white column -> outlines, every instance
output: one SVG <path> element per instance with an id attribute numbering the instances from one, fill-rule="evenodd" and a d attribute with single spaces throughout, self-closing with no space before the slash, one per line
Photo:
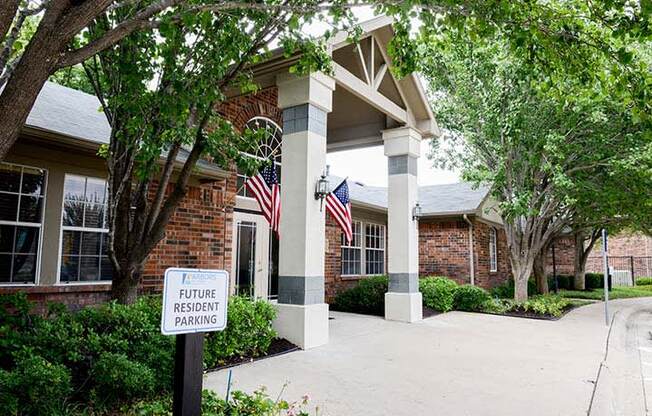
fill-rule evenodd
<path id="1" fill-rule="evenodd" d="M 281 213 L 279 251 L 279 291 L 277 308 L 278 316 L 273 325 L 279 335 L 305 349 L 328 343 L 328 306 L 324 299 L 325 210 L 320 211 L 320 203 L 314 197 L 315 186 L 326 167 L 326 119 L 332 105 L 332 95 L 335 85 L 331 78 L 321 74 L 297 77 L 287 73 L 277 77 L 279 107 L 283 109 L 283 127 L 281 193 Z"/>
<path id="2" fill-rule="evenodd" d="M 388 159 L 388 261 L 389 289 L 385 296 L 385 319 L 406 322 L 414 322 L 422 319 L 422 297 L 418 287 L 418 272 L 419 268 L 418 255 L 418 221 L 413 219 L 413 209 L 418 200 L 417 163 L 420 153 L 421 135 L 409 126 L 383 131 L 384 151 Z"/>

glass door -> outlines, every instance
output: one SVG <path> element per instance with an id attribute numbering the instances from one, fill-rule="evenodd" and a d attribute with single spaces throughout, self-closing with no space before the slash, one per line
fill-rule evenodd
<path id="1" fill-rule="evenodd" d="M 242 221 L 237 223 L 236 269 L 235 294 L 251 297 L 254 297 L 254 288 L 256 269 L 256 222 Z"/>
<path id="2" fill-rule="evenodd" d="M 270 230 L 269 241 L 268 285 L 268 291 L 267 296 L 270 300 L 278 298 L 278 275 L 279 267 L 278 269 L 279 251 L 279 240 L 277 234 Z"/>

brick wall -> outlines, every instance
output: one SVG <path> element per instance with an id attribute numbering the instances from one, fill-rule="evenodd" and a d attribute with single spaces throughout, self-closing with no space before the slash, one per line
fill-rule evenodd
<path id="1" fill-rule="evenodd" d="M 469 257 L 469 239 L 468 224 L 462 220 L 444 220 L 440 221 L 422 220 L 419 224 L 419 273 L 421 277 L 430 276 L 443 276 L 451 278 L 461 284 L 469 283 L 470 270 Z"/>
<path id="2" fill-rule="evenodd" d="M 509 255 L 505 231 L 502 227 L 495 227 L 497 231 L 497 240 L 496 244 L 497 252 L 497 271 L 490 271 L 490 257 L 489 252 L 490 230 L 493 226 L 475 219 L 473 220 L 474 228 L 475 275 L 475 285 L 488 289 L 502 284 L 510 278 L 511 274 L 511 267 L 509 261 Z"/>
<path id="3" fill-rule="evenodd" d="M 164 238 L 151 253 L 147 260 L 141 285 L 142 291 L 147 293 L 160 292 L 163 287 L 163 274 L 168 267 L 211 268 L 231 270 L 233 205 L 236 189 L 235 175 L 229 178 L 201 186 L 192 186 L 171 219 Z"/>
<path id="4" fill-rule="evenodd" d="M 336 294 L 357 284 L 359 277 L 341 277 L 341 230 L 331 215 L 326 214 L 325 256 L 325 297 L 327 302 L 332 302 Z"/>

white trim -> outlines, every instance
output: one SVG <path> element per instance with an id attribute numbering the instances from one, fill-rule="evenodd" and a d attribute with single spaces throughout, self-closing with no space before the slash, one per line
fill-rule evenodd
<path id="1" fill-rule="evenodd" d="M 360 224 L 360 246 L 345 245 L 341 243 L 342 234 L 340 232 L 340 277 L 345 278 L 360 278 L 383 275 L 387 270 L 386 251 L 387 253 L 387 228 L 386 224 L 377 222 L 354 219 L 353 222 Z M 342 273 L 343 265 L 342 249 L 360 249 L 360 259 L 359 263 L 360 269 L 360 273 L 350 274 L 346 274 Z M 383 269 L 381 273 L 371 274 L 366 273 L 366 250 L 378 251 L 383 253 Z M 379 227 L 382 231 L 382 249 L 374 248 L 368 248 L 366 244 L 366 225 L 371 225 Z"/>
<path id="2" fill-rule="evenodd" d="M 55 286 L 85 285 L 90 284 L 112 284 L 113 279 L 109 280 L 85 281 L 61 281 L 61 264 L 62 258 L 63 236 L 63 231 L 90 232 L 104 234 L 108 234 L 109 228 L 94 228 L 82 226 L 63 226 L 63 219 L 65 208 L 65 186 L 67 177 L 75 177 L 84 179 L 85 186 L 84 193 L 86 193 L 87 181 L 89 178 L 104 181 L 105 185 L 105 196 L 103 205 L 106 207 L 102 221 L 106 226 L 108 211 L 108 182 L 106 178 L 68 173 L 64 173 L 63 194 L 61 200 L 61 214 L 59 222 L 59 246 L 57 262 L 57 269 Z M 97 257 L 99 261 L 99 270 L 101 273 L 102 261 L 101 248 L 98 256 L 90 255 L 81 255 L 75 256 L 79 259 L 86 257 Z M 82 222 L 85 218 L 85 215 L 82 215 Z M 78 269 L 78 279 L 80 277 Z M 81 235 L 80 237 L 80 245 L 81 243 Z"/>
<path id="3" fill-rule="evenodd" d="M 495 227 L 490 227 L 489 236 L 489 268 L 491 273 L 498 271 L 498 266 L 497 243 L 497 231 Z"/>
<path id="4" fill-rule="evenodd" d="M 408 112 L 405 110 L 364 82 L 336 62 L 332 63 L 334 74 L 334 78 L 338 84 L 351 93 L 369 104 L 378 110 L 394 119 L 400 123 L 408 123 Z"/>
<path id="5" fill-rule="evenodd" d="M 17 283 L 11 282 L 4 282 L 0 283 L 0 287 L 25 287 L 38 286 L 40 283 L 41 263 L 42 259 L 45 214 L 47 206 L 47 197 L 49 173 L 48 169 L 40 167 L 10 162 L 1 161 L 0 165 L 4 164 L 21 167 L 19 187 L 17 193 L 3 191 L 1 192 L 19 196 L 16 218 L 19 219 L 20 207 L 20 200 L 24 168 L 40 170 L 44 172 L 44 179 L 42 195 L 43 201 L 41 213 L 40 223 L 27 223 L 18 221 L 14 222 L 4 220 L 0 222 L 1 225 L 11 225 L 19 227 L 28 227 L 39 228 L 38 239 L 38 244 L 36 256 L 36 266 L 34 282 Z M 13 253 L 11 262 L 13 263 Z"/>

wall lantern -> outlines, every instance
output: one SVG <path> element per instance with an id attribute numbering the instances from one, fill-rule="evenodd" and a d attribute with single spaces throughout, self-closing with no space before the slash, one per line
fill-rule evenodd
<path id="1" fill-rule="evenodd" d="M 419 203 L 420 202 L 416 202 L 415 206 L 413 208 L 412 213 L 412 217 L 413 221 L 418 221 L 422 215 L 422 208 Z"/>
<path id="2" fill-rule="evenodd" d="M 316 200 L 320 200 L 320 213 L 323 208 L 323 202 L 324 200 L 330 192 L 330 184 L 326 177 L 326 174 L 322 174 L 320 178 L 317 182 L 315 187 L 315 191 L 314 195 Z"/>

